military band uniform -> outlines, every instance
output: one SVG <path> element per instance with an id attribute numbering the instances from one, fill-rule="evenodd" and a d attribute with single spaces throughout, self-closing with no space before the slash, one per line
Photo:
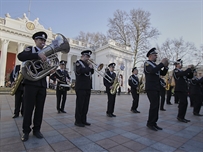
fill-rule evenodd
<path id="1" fill-rule="evenodd" d="M 136 109 L 138 108 L 139 100 L 139 93 L 137 89 L 138 89 L 139 83 L 139 79 L 137 75 L 133 74 L 129 77 L 128 82 L 128 84 L 131 88 L 131 92 L 133 100 L 132 103 L 131 111 L 134 113 L 141 113 Z M 134 71 L 133 69 L 132 71 Z"/>
<path id="2" fill-rule="evenodd" d="M 202 95 L 201 88 L 201 84 L 203 84 L 203 77 L 199 79 L 200 78 L 194 77 L 191 79 L 190 86 L 190 94 L 193 99 L 193 114 L 196 116 L 203 116 L 200 113 L 200 111 L 202 103 Z"/>
<path id="3" fill-rule="evenodd" d="M 147 56 L 149 59 L 149 60 L 145 61 L 144 65 L 145 81 L 145 90 L 150 103 L 149 113 L 148 117 L 147 126 L 148 128 L 155 131 L 160 130 L 162 130 L 162 128 L 158 127 L 157 124 L 159 112 L 160 93 L 160 75 L 165 76 L 168 70 L 168 67 L 165 67 L 165 66 L 162 62 L 166 63 L 166 59 L 157 65 L 156 63 L 150 60 L 150 57 L 153 57 L 153 61 L 154 60 L 158 57 L 154 56 L 157 54 L 155 50 L 156 50 L 156 48 L 152 48 L 149 52 L 148 50 Z"/>
<path id="4" fill-rule="evenodd" d="M 13 118 L 17 118 L 19 115 L 20 112 L 23 117 L 23 87 L 22 82 L 21 82 L 15 93 L 15 105 L 14 114 Z M 17 78 L 19 74 L 20 69 L 20 65 L 16 65 L 12 71 L 10 75 L 10 80 L 11 84 L 15 83 L 15 81 Z"/>
<path id="5" fill-rule="evenodd" d="M 178 120 L 183 122 L 187 122 L 187 120 L 185 118 L 187 108 L 188 104 L 187 98 L 188 96 L 188 78 L 192 79 L 191 78 L 193 77 L 193 73 L 191 68 L 189 68 L 184 71 L 180 69 L 175 68 L 174 71 L 173 75 L 175 80 L 175 93 L 177 96 L 179 100 L 179 104 L 178 109 L 179 107 L 177 118 Z"/>
<path id="6" fill-rule="evenodd" d="M 115 102 L 116 96 L 116 92 L 115 94 L 111 94 L 110 91 L 111 91 L 110 87 L 112 86 L 114 81 L 111 80 L 115 80 L 116 76 L 116 73 L 115 72 L 111 72 L 109 69 L 105 74 L 105 78 L 103 78 L 103 83 L 106 88 L 107 97 L 108 97 L 107 105 L 107 109 L 106 113 L 108 117 L 114 117 L 116 116 L 112 113 L 114 113 Z M 113 66 L 114 68 L 115 64 L 115 63 L 112 63 L 108 65 L 108 67 Z"/>
<path id="7" fill-rule="evenodd" d="M 44 106 L 46 97 L 46 88 L 47 86 L 46 77 L 36 81 L 31 81 L 27 79 L 23 79 L 24 93 L 23 97 L 24 103 L 24 112 L 23 123 L 22 127 L 23 129 L 23 134 L 21 138 L 22 141 L 27 141 L 29 137 L 29 133 L 31 132 L 31 128 L 30 127 L 32 123 L 32 114 L 34 114 L 33 121 L 33 128 L 32 126 L 33 134 L 38 138 L 43 138 L 43 136 L 40 131 L 42 122 Z M 18 54 L 18 59 L 23 62 L 29 60 L 39 60 L 40 58 L 37 52 L 40 51 L 40 48 L 36 46 L 37 47 L 28 46 L 30 47 L 25 48 L 22 52 Z M 37 45 L 37 42 L 41 41 L 45 43 L 47 36 L 47 34 L 43 32 L 38 32 L 34 34 L 32 38 L 35 40 L 35 41 Z M 39 68 L 38 71 L 42 70 L 38 64 Z"/>
<path id="8" fill-rule="evenodd" d="M 160 110 L 162 111 L 166 111 L 164 108 L 165 101 L 165 97 L 166 89 L 165 90 L 166 84 L 163 78 L 160 78 Z"/>
<path id="9" fill-rule="evenodd" d="M 92 84 L 92 74 L 94 73 L 94 69 L 89 67 L 88 63 L 80 59 L 76 61 L 76 68 L 75 72 L 76 78 L 75 87 L 76 95 L 76 99 L 75 118 L 75 125 L 80 127 L 84 127 L 84 125 L 89 125 L 91 124 L 87 122 L 87 116 L 89 105 L 90 98 L 91 94 Z M 80 54 L 84 55 L 89 53 L 89 57 L 91 55 L 91 51 L 85 50 L 87 51 L 84 51 Z"/>
<path id="10" fill-rule="evenodd" d="M 63 112 L 61 113 L 66 113 L 66 111 L 64 111 L 67 95 L 67 91 L 71 88 L 69 87 L 64 87 L 59 85 L 64 84 L 68 85 L 67 84 L 67 79 L 69 80 L 71 79 L 68 73 L 69 72 L 63 69 L 58 69 L 55 73 L 50 76 L 50 80 L 51 78 L 55 83 L 56 79 L 58 81 L 57 84 L 56 90 L 57 106 L 56 106 L 58 113 Z M 60 64 L 64 63 L 65 65 L 65 62 L 63 61 L 61 61 Z"/>
<path id="11" fill-rule="evenodd" d="M 147 93 L 148 98 L 150 102 L 150 106 L 148 119 L 147 124 L 151 126 L 157 125 L 156 124 L 158 120 L 159 103 L 160 93 L 160 80 L 159 75 L 166 75 L 168 68 L 165 68 L 163 64 L 164 63 L 161 63 L 157 65 L 154 62 L 147 60 L 144 65 L 144 71 L 146 79 L 145 89 Z M 161 69 L 164 68 L 163 70 Z"/>

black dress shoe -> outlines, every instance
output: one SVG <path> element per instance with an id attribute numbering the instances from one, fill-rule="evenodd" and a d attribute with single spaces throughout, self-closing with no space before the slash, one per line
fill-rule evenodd
<path id="1" fill-rule="evenodd" d="M 20 116 L 16 114 L 13 114 L 15 115 L 11 118 L 16 118 Z"/>
<path id="2" fill-rule="evenodd" d="M 162 111 L 167 111 L 164 109 L 159 109 Z"/>
<path id="3" fill-rule="evenodd" d="M 113 117 L 112 114 L 106 114 L 108 118 L 109 117 Z"/>
<path id="4" fill-rule="evenodd" d="M 85 127 L 85 125 L 81 123 L 76 123 L 75 121 L 75 126 L 81 127 Z"/>
<path id="5" fill-rule="evenodd" d="M 112 117 L 116 117 L 116 115 L 112 114 L 111 113 Z"/>
<path id="6" fill-rule="evenodd" d="M 140 113 L 140 111 L 134 110 L 134 113 Z"/>
<path id="7" fill-rule="evenodd" d="M 148 128 L 154 131 L 158 131 L 157 127 L 156 129 L 155 126 L 147 125 Z"/>
<path id="8" fill-rule="evenodd" d="M 59 110 L 63 113 L 65 113 L 67 112 L 63 110 Z"/>
<path id="9" fill-rule="evenodd" d="M 29 138 L 29 134 L 27 133 L 23 133 L 22 137 L 21 138 L 22 141 L 24 142 L 28 140 Z"/>
<path id="10" fill-rule="evenodd" d="M 186 119 L 184 119 L 185 121 L 190 122 L 190 120 Z"/>
<path id="11" fill-rule="evenodd" d="M 59 114 L 60 112 L 60 110 L 56 110 L 58 111 Z"/>
<path id="12" fill-rule="evenodd" d="M 33 131 L 33 135 L 40 139 L 44 138 L 40 131 Z"/>
<path id="13" fill-rule="evenodd" d="M 154 127 L 158 130 L 164 130 L 162 128 L 156 125 Z"/>
<path id="14" fill-rule="evenodd" d="M 186 119 L 178 118 L 177 116 L 178 121 L 186 123 L 189 121 L 184 120 Z"/>
<path id="15" fill-rule="evenodd" d="M 82 124 L 89 126 L 91 125 L 91 124 L 87 122 L 86 122 Z"/>
<path id="16" fill-rule="evenodd" d="M 202 114 L 192 113 L 196 116 L 203 116 Z"/>

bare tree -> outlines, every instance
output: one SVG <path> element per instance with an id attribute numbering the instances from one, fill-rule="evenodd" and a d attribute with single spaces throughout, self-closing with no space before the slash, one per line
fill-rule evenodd
<path id="1" fill-rule="evenodd" d="M 107 37 L 103 34 L 98 32 L 96 33 L 92 33 L 88 32 L 86 33 L 81 31 L 80 33 L 75 39 L 80 41 L 94 45 L 94 46 L 105 43 L 107 41 Z"/>
<path id="2" fill-rule="evenodd" d="M 136 64 L 144 60 L 146 53 L 149 49 L 149 40 L 153 38 L 156 38 L 159 34 L 158 30 L 155 28 L 151 27 L 150 18 L 151 13 L 141 10 L 143 9 L 136 9 L 138 10 L 132 9 L 128 15 L 125 11 L 116 10 L 113 17 L 109 19 L 109 25 L 108 23 L 109 28 L 108 33 L 108 38 L 112 39 L 124 45 L 129 45 L 134 53 L 134 61 L 133 66 L 136 66 Z"/>
<path id="3" fill-rule="evenodd" d="M 178 39 L 174 39 L 172 40 L 168 39 L 159 47 L 157 44 L 157 51 L 159 55 L 159 59 L 165 58 L 165 57 L 172 61 L 177 61 L 175 60 L 182 59 L 184 62 L 184 64 L 190 64 L 194 63 L 196 64 L 200 62 L 201 61 L 198 57 L 199 52 L 196 48 L 193 43 L 187 42 L 184 41 L 182 37 Z"/>

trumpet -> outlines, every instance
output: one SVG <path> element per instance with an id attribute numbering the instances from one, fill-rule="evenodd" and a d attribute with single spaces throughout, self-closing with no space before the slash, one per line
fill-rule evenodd
<path id="1" fill-rule="evenodd" d="M 106 72 L 100 71 L 103 69 L 104 65 L 103 63 L 97 64 L 93 61 L 92 60 L 88 60 L 89 63 L 92 64 L 92 65 L 94 69 L 98 74 L 104 78 L 110 83 L 114 82 L 113 81 L 112 78 L 105 73 Z M 107 77 L 109 78 L 106 78 Z"/>

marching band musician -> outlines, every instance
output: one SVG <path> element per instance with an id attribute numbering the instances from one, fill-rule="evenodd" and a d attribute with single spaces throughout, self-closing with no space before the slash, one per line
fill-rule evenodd
<path id="1" fill-rule="evenodd" d="M 162 76 L 160 76 L 160 110 L 162 111 L 166 111 L 164 108 L 165 100 L 166 86 L 166 84 Z"/>
<path id="2" fill-rule="evenodd" d="M 22 117 L 23 115 L 23 87 L 22 82 L 21 82 L 17 89 L 15 93 L 15 105 L 14 114 L 12 118 L 16 118 L 19 117 L 19 113 L 21 112 Z M 20 68 L 21 66 L 20 65 L 16 65 L 12 71 L 10 75 L 10 79 L 11 85 L 15 85 L 14 84 L 19 74 Z"/>
<path id="3" fill-rule="evenodd" d="M 76 97 L 75 119 L 75 125 L 79 127 L 85 127 L 85 125 L 89 126 L 92 125 L 88 122 L 87 121 L 87 116 L 89 105 L 90 98 L 92 86 L 92 75 L 94 72 L 93 66 L 94 65 L 90 64 L 89 60 L 92 53 L 92 51 L 90 50 L 85 50 L 81 52 L 81 59 L 76 61 L 76 67 L 75 71 L 76 79 L 75 85 Z"/>
<path id="4" fill-rule="evenodd" d="M 66 113 L 66 111 L 64 111 L 65 105 L 67 94 L 67 92 L 70 88 L 70 86 L 68 87 L 69 86 L 65 87 L 67 86 L 61 86 L 61 84 L 64 85 L 63 84 L 67 85 L 67 81 L 68 82 L 70 82 L 70 78 L 71 79 L 68 73 L 69 72 L 65 70 L 66 64 L 64 60 L 60 61 L 60 69 L 58 69 L 55 73 L 50 76 L 50 80 L 51 79 L 55 82 L 57 81 L 56 95 L 57 101 L 57 106 L 56 106 L 58 113 L 63 112 L 61 113 Z M 61 101 L 62 99 L 62 103 Z"/>
<path id="5" fill-rule="evenodd" d="M 40 132 L 43 115 L 44 103 L 45 103 L 46 95 L 46 88 L 47 86 L 46 77 L 36 81 L 31 81 L 27 79 L 23 79 L 24 91 L 23 97 L 24 103 L 23 123 L 22 127 L 23 129 L 23 134 L 21 138 L 23 142 L 27 141 L 29 138 L 29 133 L 31 132 L 31 128 L 30 127 L 32 123 L 32 117 L 33 111 L 34 109 L 33 128 L 32 126 L 33 134 L 33 135 L 40 139 L 44 137 L 43 136 L 41 132 Z M 46 40 L 48 35 L 44 32 L 36 32 L 32 37 L 36 45 L 35 47 L 30 46 L 26 48 L 22 52 L 18 54 L 18 59 L 23 62 L 29 60 L 34 60 L 41 59 L 42 61 L 46 61 L 46 56 L 42 53 L 36 53 L 41 50 L 42 50 L 45 45 Z"/>
<path id="6" fill-rule="evenodd" d="M 108 66 L 109 70 L 106 72 L 105 77 L 104 79 L 103 77 L 103 81 L 105 88 L 106 86 L 106 91 L 108 99 L 107 105 L 107 109 L 106 113 L 108 117 L 115 117 L 117 116 L 113 114 L 114 112 L 115 102 L 116 96 L 116 92 L 115 94 L 111 94 L 110 91 L 111 90 L 113 86 L 112 86 L 114 82 L 112 81 L 110 84 L 111 79 L 110 81 L 110 77 L 113 81 L 116 77 L 116 73 L 114 72 L 113 72 L 116 65 L 115 63 L 110 63 Z"/>
<path id="7" fill-rule="evenodd" d="M 178 108 L 179 108 L 177 117 L 178 121 L 188 123 L 186 122 L 190 122 L 190 120 L 185 119 L 186 112 L 188 104 L 187 98 L 188 94 L 188 77 L 190 80 L 193 76 L 194 65 L 189 65 L 187 69 L 184 72 L 182 69 L 183 64 L 181 59 L 178 59 L 176 63 L 174 64 L 175 66 L 175 70 L 174 68 L 173 74 L 175 81 L 175 93 L 177 96 L 179 100 L 179 104 Z"/>
<path id="8" fill-rule="evenodd" d="M 202 114 L 199 114 L 201 108 L 202 102 L 201 84 L 203 84 L 203 77 L 199 78 L 197 76 L 197 71 L 194 71 L 194 77 L 191 79 L 190 84 L 190 96 L 192 96 L 193 102 L 193 114 L 196 116 L 203 116 Z"/>
<path id="9" fill-rule="evenodd" d="M 160 75 L 166 75 L 166 74 L 168 70 L 168 59 L 166 58 L 162 59 L 161 63 L 157 65 L 155 62 L 156 62 L 157 56 L 156 48 L 153 48 L 149 50 L 146 56 L 148 57 L 148 59 L 144 64 L 144 71 L 146 80 L 145 83 L 145 88 L 150 104 L 149 114 L 148 116 L 147 127 L 152 130 L 156 131 L 158 130 L 162 130 L 162 128 L 157 125 L 159 108 L 160 92 Z"/>
<path id="10" fill-rule="evenodd" d="M 132 70 L 132 75 L 129 77 L 128 82 L 128 83 L 131 88 L 131 92 L 133 100 L 132 103 L 131 112 L 135 113 L 139 113 L 141 112 L 137 110 L 139 102 L 139 91 L 138 93 L 139 88 L 138 88 L 140 81 L 139 83 L 139 79 L 137 75 L 138 74 L 138 70 L 137 67 L 134 67 Z"/>

